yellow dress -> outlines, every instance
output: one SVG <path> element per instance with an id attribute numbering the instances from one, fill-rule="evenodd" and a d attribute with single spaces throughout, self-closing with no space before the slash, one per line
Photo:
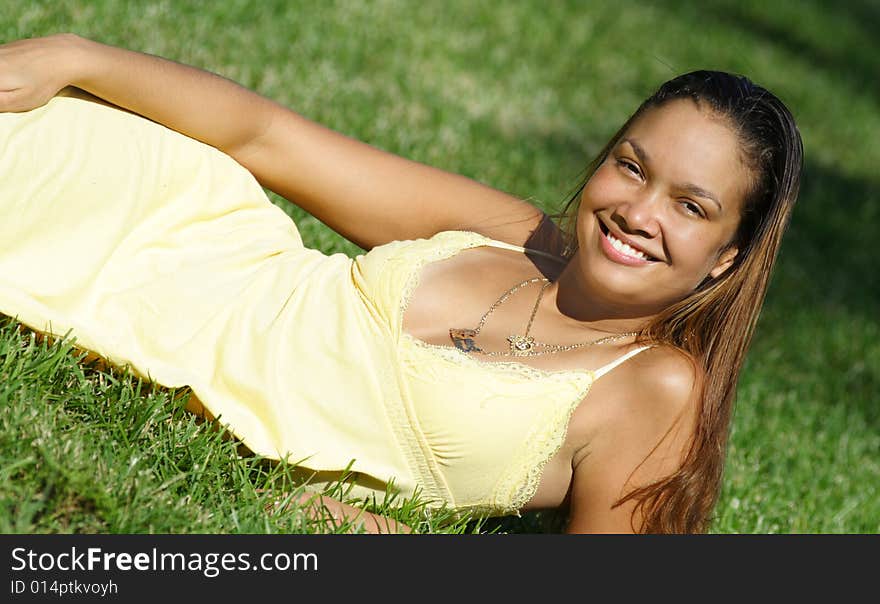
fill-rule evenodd
<path id="1" fill-rule="evenodd" d="M 42 108 L 19 114 L 0 114 L 0 311 L 41 332 L 76 337 L 76 344 L 167 388 L 189 386 L 211 413 L 257 454 L 291 461 L 318 472 L 355 471 L 355 496 L 376 494 L 379 500 L 390 483 L 405 497 L 416 492 L 431 505 L 498 515 L 516 512 L 535 494 L 543 466 L 562 445 L 570 415 L 597 377 L 638 350 L 596 371 L 541 371 L 516 362 L 488 364 L 451 347 L 428 345 L 401 331 L 402 316 L 422 266 L 478 245 L 523 249 L 468 231 L 445 231 L 427 239 L 390 242 L 353 258 L 306 248 L 293 221 L 271 202 L 249 172 L 219 151 L 138 116 L 88 100 L 59 95 Z"/>

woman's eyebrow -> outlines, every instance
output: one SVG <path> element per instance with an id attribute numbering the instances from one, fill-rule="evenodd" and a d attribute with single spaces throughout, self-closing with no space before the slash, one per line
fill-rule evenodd
<path id="1" fill-rule="evenodd" d="M 634 139 L 630 138 L 626 138 L 621 142 L 628 143 L 631 147 L 635 154 L 642 163 L 647 164 L 651 162 L 647 153 Z"/>
<path id="2" fill-rule="evenodd" d="M 721 203 L 715 195 L 707 190 L 691 183 L 684 183 L 676 186 L 678 188 L 687 192 L 694 196 L 700 197 L 712 201 L 717 205 L 719 212 L 723 210 Z"/>
<path id="3" fill-rule="evenodd" d="M 706 199 L 713 202 L 717 205 L 719 211 L 723 211 L 722 205 L 716 195 L 702 187 L 691 183 L 676 184 L 676 188 L 683 190 L 692 195 Z M 621 142 L 628 143 L 639 160 L 644 164 L 650 164 L 650 159 L 648 154 L 633 138 L 625 138 Z"/>

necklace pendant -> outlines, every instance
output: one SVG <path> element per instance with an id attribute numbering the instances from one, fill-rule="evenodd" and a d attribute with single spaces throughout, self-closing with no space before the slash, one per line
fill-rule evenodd
<path id="1" fill-rule="evenodd" d="M 515 356 L 528 356 L 532 349 L 535 341 L 533 337 L 529 336 L 515 335 L 511 335 L 506 339 L 509 341 L 511 353 Z"/>
<path id="2" fill-rule="evenodd" d="M 482 349 L 475 345 L 474 339 L 478 333 L 473 329 L 458 329 L 454 328 L 449 330 L 450 336 L 456 348 L 466 353 L 473 352 L 482 352 Z"/>

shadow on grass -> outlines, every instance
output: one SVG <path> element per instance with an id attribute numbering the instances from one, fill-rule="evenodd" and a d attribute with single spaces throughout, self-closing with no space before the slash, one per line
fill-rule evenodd
<path id="1" fill-rule="evenodd" d="M 880 30 L 880 5 L 874 0 L 848 0 L 844 3 L 812 2 L 806 0 L 790 4 L 794 9 L 788 16 L 785 10 L 780 10 L 781 3 L 736 2 L 727 0 L 705 0 L 699 3 L 684 3 L 677 0 L 658 0 L 657 4 L 679 19 L 692 25 L 695 30 L 727 28 L 743 33 L 758 44 L 774 47 L 796 57 L 832 78 L 852 84 L 852 93 L 863 94 L 867 91 L 876 98 L 880 97 L 880 54 L 876 50 L 876 32 Z M 810 33 L 809 19 L 821 20 L 823 28 L 821 45 L 809 37 L 819 35 Z M 843 28 L 848 31 L 843 35 L 838 28 Z"/>
<path id="2" fill-rule="evenodd" d="M 780 388 L 803 389 L 797 384 L 803 380 L 816 380 L 814 397 L 830 405 L 845 405 L 848 411 L 860 415 L 869 427 L 880 428 L 880 366 L 872 364 L 868 356 L 876 344 L 871 335 L 880 332 L 880 272 L 877 268 L 876 230 L 880 220 L 880 186 L 869 180 L 845 176 L 809 161 L 805 169 L 801 195 L 783 244 L 750 358 L 772 363 L 779 371 L 778 382 Z M 803 334 L 792 330 L 807 329 Z"/>
<path id="3" fill-rule="evenodd" d="M 803 35 L 797 23 L 776 23 L 763 15 L 757 15 L 738 2 L 712 2 L 704 4 L 707 12 L 712 13 L 723 23 L 758 37 L 804 60 L 818 69 L 852 83 L 854 92 L 864 93 L 868 89 L 875 98 L 880 98 L 880 79 L 876 78 L 880 70 L 880 55 L 876 48 L 876 36 L 880 28 L 880 4 L 863 0 L 849 0 L 835 8 L 822 7 L 824 14 L 847 23 L 851 27 L 863 35 L 854 37 L 832 36 L 833 42 L 827 43 L 820 48 Z M 873 47 L 860 45 L 859 36 L 864 42 L 875 41 Z M 804 6 L 806 13 L 812 7 Z"/>
<path id="4" fill-rule="evenodd" d="M 521 517 L 509 516 L 490 518 L 485 521 L 481 528 L 481 533 L 512 534 L 554 534 L 564 532 L 566 518 L 564 514 L 555 510 L 542 510 L 523 513 Z"/>
<path id="5" fill-rule="evenodd" d="M 880 271 L 877 267 L 877 250 L 876 231 L 880 218 L 880 186 L 868 180 L 846 176 L 812 162 L 806 162 L 801 194 L 783 243 L 772 293 L 772 301 L 796 308 L 812 306 L 820 312 L 825 309 L 842 310 L 870 321 L 876 321 L 880 315 Z"/>

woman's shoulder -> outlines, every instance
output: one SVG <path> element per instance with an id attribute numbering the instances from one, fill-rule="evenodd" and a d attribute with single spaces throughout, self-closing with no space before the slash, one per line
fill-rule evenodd
<path id="1" fill-rule="evenodd" d="M 588 410 L 577 433 L 580 439 L 571 461 L 574 468 L 572 487 L 572 518 L 582 517 L 568 528 L 573 531 L 585 530 L 586 519 L 592 516 L 588 510 L 611 506 L 625 493 L 654 483 L 674 473 L 681 465 L 693 440 L 694 428 L 694 412 L 698 410 L 695 395 L 699 380 L 699 371 L 686 354 L 672 347 L 658 345 L 642 351 L 597 381 L 589 395 L 592 399 L 583 409 Z M 631 501 L 610 515 L 619 515 L 623 527 L 629 520 L 635 502 Z"/>
<path id="2" fill-rule="evenodd" d="M 577 465 L 591 457 L 589 464 L 601 466 L 611 473 L 611 467 L 618 468 L 620 481 L 634 480 L 639 484 L 648 484 L 677 468 L 693 436 L 694 419 L 699 410 L 700 370 L 687 354 L 671 346 L 655 345 L 637 354 L 595 383 L 588 394 L 589 404 L 581 406 L 571 431 L 576 450 L 571 462 Z"/>
<path id="3" fill-rule="evenodd" d="M 672 402 L 682 403 L 687 401 L 691 394 L 700 384 L 702 377 L 702 370 L 694 358 L 682 349 L 666 344 L 653 344 L 635 356 L 629 368 L 629 374 L 626 381 L 643 394 L 650 393 Z"/>
<path id="4" fill-rule="evenodd" d="M 605 420 L 623 429 L 634 429 L 641 433 L 661 431 L 681 417 L 690 415 L 697 411 L 702 374 L 698 364 L 684 351 L 669 345 L 658 344 L 650 346 L 634 356 L 597 381 L 590 395 L 597 404 L 605 409 Z"/>
<path id="5" fill-rule="evenodd" d="M 635 356 L 630 364 L 617 376 L 622 395 L 629 400 L 632 410 L 636 416 L 646 415 L 662 423 L 688 413 L 696 411 L 702 380 L 702 369 L 693 357 L 686 352 L 674 346 L 656 343 Z"/>

